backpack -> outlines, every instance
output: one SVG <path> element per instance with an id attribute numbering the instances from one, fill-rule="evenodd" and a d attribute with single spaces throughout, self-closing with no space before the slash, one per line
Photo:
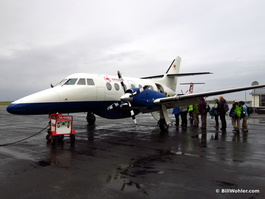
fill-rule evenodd
<path id="1" fill-rule="evenodd" d="M 209 112 L 210 115 L 213 116 L 214 116 L 214 107 L 212 107 Z"/>
<path id="2" fill-rule="evenodd" d="M 212 116 L 214 116 L 218 115 L 217 110 L 213 107 L 209 110 L 209 114 Z"/>
<path id="3" fill-rule="evenodd" d="M 247 105 L 247 111 L 248 115 L 252 114 L 253 112 L 253 108 L 252 107 L 248 107 Z"/>
<path id="4" fill-rule="evenodd" d="M 251 108 L 246 105 L 245 104 L 246 108 L 247 112 L 246 110 L 247 113 L 249 118 L 250 114 L 254 113 L 253 112 L 253 108 Z M 241 118 L 244 118 L 246 114 L 244 111 L 242 111 L 241 116 Z"/>

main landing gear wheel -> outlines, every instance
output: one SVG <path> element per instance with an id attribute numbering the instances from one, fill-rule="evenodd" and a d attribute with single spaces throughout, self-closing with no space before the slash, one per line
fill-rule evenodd
<path id="1" fill-rule="evenodd" d="M 89 112 L 87 114 L 86 120 L 87 118 L 87 122 L 91 125 L 93 125 L 95 123 L 96 119 L 96 118 L 94 114 L 95 113 Z"/>
<path id="2" fill-rule="evenodd" d="M 160 119 L 158 122 L 158 124 L 160 128 L 161 131 L 167 131 L 169 127 L 170 126 L 166 123 L 165 119 Z"/>

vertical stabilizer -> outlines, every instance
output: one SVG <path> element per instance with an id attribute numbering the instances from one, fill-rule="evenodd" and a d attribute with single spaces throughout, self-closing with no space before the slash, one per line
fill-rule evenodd
<path id="1" fill-rule="evenodd" d="M 171 64 L 166 73 L 167 74 L 173 75 L 174 74 L 178 74 L 179 72 L 180 65 L 181 61 L 181 59 L 178 55 L 178 57 L 175 57 L 177 58 L 173 60 Z"/>
<path id="2" fill-rule="evenodd" d="M 175 75 L 179 73 L 179 72 L 181 60 L 180 56 L 176 57 L 176 59 L 174 59 L 167 71 L 163 78 L 161 79 L 161 83 L 162 83 L 175 92 L 176 90 L 177 81 L 177 77 L 173 75 Z M 173 76 L 170 76 L 171 75 Z"/>

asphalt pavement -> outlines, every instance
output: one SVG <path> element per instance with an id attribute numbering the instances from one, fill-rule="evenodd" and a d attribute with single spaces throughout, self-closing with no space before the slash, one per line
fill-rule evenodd
<path id="1" fill-rule="evenodd" d="M 174 116 L 170 115 L 173 123 L 166 132 L 160 132 L 156 122 L 149 113 L 136 116 L 138 123 L 137 128 L 131 119 L 110 120 L 98 117 L 95 125 L 91 126 L 87 125 L 84 113 L 72 114 L 74 118 L 74 128 L 77 132 L 75 142 L 72 146 L 68 137 L 54 146 L 46 142 L 48 115 L 32 116 L 24 116 L 12 115 L 6 112 L 6 106 L 0 106 L 0 155 L 1 159 L 0 180 L 0 196 L 4 199 L 18 198 L 23 199 L 35 198 L 42 199 L 98 199 L 149 198 L 154 199 L 165 198 L 169 199 L 184 198 L 194 198 L 198 199 L 213 198 L 223 199 L 232 198 L 248 199 L 265 198 L 265 117 L 261 115 L 252 115 L 249 121 L 249 132 L 237 134 L 232 133 L 231 119 L 227 117 L 228 128 L 226 134 L 214 128 L 214 120 L 208 117 L 206 130 L 189 126 L 184 128 L 174 126 Z M 13 144 L 15 142 L 24 139 L 24 141 Z"/>

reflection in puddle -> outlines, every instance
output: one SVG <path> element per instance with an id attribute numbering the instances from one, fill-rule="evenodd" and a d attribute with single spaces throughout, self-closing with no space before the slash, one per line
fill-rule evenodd
<path id="1" fill-rule="evenodd" d="M 107 176 L 106 181 L 108 187 L 116 190 L 120 190 L 126 192 L 131 192 L 140 191 L 143 193 L 147 194 L 147 191 L 144 190 L 143 185 L 133 181 L 127 178 L 127 174 L 129 173 L 128 168 L 130 167 L 129 165 L 127 166 L 123 165 L 123 166 L 117 168 L 117 170 L 111 175 Z"/>
<path id="2" fill-rule="evenodd" d="M 132 159 L 130 164 L 126 165 L 120 165 L 112 175 L 107 176 L 106 180 L 107 184 L 108 187 L 113 189 L 122 191 L 127 192 L 139 191 L 145 194 L 148 194 L 145 187 L 141 184 L 132 180 L 128 179 L 131 178 L 142 176 L 144 177 L 149 174 L 155 174 L 159 175 L 164 174 L 164 171 L 159 170 L 155 168 L 154 164 L 156 163 L 154 162 L 171 162 L 171 158 L 167 155 L 171 155 L 170 151 L 165 151 L 161 150 L 158 154 L 145 157 L 135 160 L 136 159 Z"/>
<path id="3" fill-rule="evenodd" d="M 61 143 L 59 145 L 58 142 L 56 146 L 52 146 L 49 144 L 47 144 L 47 147 L 50 148 L 50 153 L 48 158 L 38 161 L 36 164 L 41 167 L 45 167 L 50 166 L 58 168 L 69 169 L 73 167 L 74 165 L 74 160 L 77 153 L 75 150 L 75 146 L 70 146 L 70 148 L 65 148 L 64 142 Z"/>

